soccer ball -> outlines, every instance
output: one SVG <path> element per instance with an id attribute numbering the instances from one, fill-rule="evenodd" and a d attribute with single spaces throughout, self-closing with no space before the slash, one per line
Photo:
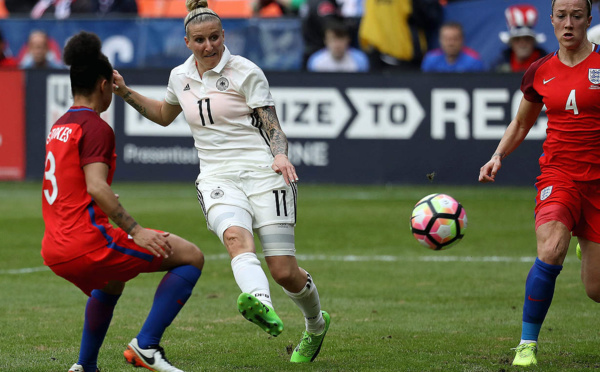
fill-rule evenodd
<path id="1" fill-rule="evenodd" d="M 467 226 L 467 217 L 466 212 L 462 205 L 449 195 L 443 194 L 430 194 L 419 201 L 413 210 L 411 220 L 411 229 L 412 233 L 419 243 L 428 248 L 435 250 L 442 250 L 446 249 L 460 241 L 463 237 Z"/>

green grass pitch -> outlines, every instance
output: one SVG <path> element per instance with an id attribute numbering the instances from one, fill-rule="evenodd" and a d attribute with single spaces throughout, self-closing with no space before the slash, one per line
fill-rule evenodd
<path id="1" fill-rule="evenodd" d="M 274 304 L 285 325 L 284 333 L 273 339 L 240 316 L 235 303 L 239 291 L 231 273 L 230 263 L 218 239 L 207 231 L 192 183 L 117 183 L 113 186 L 124 206 L 144 226 L 167 230 L 195 242 L 207 256 L 204 272 L 190 300 L 164 336 L 163 345 L 171 362 L 186 371 L 517 371 L 510 364 L 519 336 L 525 278 L 536 254 L 533 220 L 534 188 L 509 188 L 486 184 L 474 187 L 424 186 L 332 186 L 300 185 L 296 242 L 299 263 L 311 273 L 319 289 L 323 308 L 331 314 L 331 327 L 319 357 L 311 365 L 290 365 L 289 353 L 301 338 L 303 316 L 278 286 L 271 282 Z M 39 252 L 43 229 L 40 186 L 38 182 L 0 183 L 0 372 L 64 372 L 77 360 L 86 297 L 76 287 L 43 268 Z M 540 335 L 539 371 L 581 371 L 600 368 L 598 306 L 586 297 L 580 278 L 580 263 L 574 255 L 575 240 L 558 280 L 553 304 Z M 420 246 L 408 231 L 411 209 L 420 198 L 435 191 L 450 194 L 462 203 L 468 214 L 468 229 L 462 242 L 446 251 L 434 252 Z M 150 308 L 154 290 L 163 274 L 143 274 L 129 282 L 116 310 L 112 324 L 100 354 L 99 364 L 103 372 L 133 371 L 121 355 L 126 345 L 137 333 Z"/>

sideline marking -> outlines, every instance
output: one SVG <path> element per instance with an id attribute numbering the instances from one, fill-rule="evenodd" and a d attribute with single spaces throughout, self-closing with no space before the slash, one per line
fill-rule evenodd
<path id="1" fill-rule="evenodd" d="M 0 270 L 0 274 L 24 274 L 36 272 L 45 271 L 49 270 L 49 268 L 45 266 L 40 266 L 42 267 L 24 268 L 18 269 L 14 269 Z"/>
<path id="2" fill-rule="evenodd" d="M 476 257 L 470 256 L 446 256 L 440 255 L 414 256 L 410 257 L 404 256 L 382 255 L 324 255 L 300 254 L 296 256 L 299 261 L 323 261 L 346 262 L 463 262 L 486 263 L 533 263 L 536 257 L 519 257 L 489 256 Z M 0 275 L 8 274 L 12 275 L 27 274 L 36 272 L 49 271 L 49 267 L 44 266 L 38 267 L 0 270 Z M 213 255 L 206 255 L 206 260 L 220 260 L 229 259 L 229 255 L 226 253 Z M 566 263 L 576 261 L 568 257 L 565 260 Z M 258 254 L 259 257 L 265 257 L 261 254 Z"/>

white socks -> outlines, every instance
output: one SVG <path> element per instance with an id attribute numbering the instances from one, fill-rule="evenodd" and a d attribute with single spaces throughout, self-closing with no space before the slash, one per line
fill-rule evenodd
<path id="1" fill-rule="evenodd" d="M 235 280 L 242 292 L 248 293 L 254 296 L 264 304 L 273 308 L 270 292 L 268 280 L 255 253 L 247 252 L 248 253 L 243 253 L 233 258 L 231 264 Z"/>
<path id="2" fill-rule="evenodd" d="M 248 252 L 238 255 L 232 259 L 231 264 L 235 280 L 242 292 L 248 293 L 254 296 L 264 304 L 273 308 L 270 292 L 268 280 L 255 253 Z M 307 333 L 319 334 L 323 332 L 325 326 L 325 322 L 322 316 L 319 295 L 316 287 L 312 280 L 311 276 L 307 273 L 308 280 L 304 288 L 299 293 L 292 293 L 283 288 L 284 291 L 300 309 L 304 315 Z"/>
<path id="3" fill-rule="evenodd" d="M 318 292 L 316 287 L 312 280 L 311 276 L 307 272 L 308 279 L 304 288 L 299 293 L 292 293 L 283 288 L 284 291 L 300 309 L 304 315 L 306 328 L 307 332 L 315 334 L 319 334 L 323 332 L 325 326 L 325 322 L 322 316 L 320 302 Z"/>
<path id="4" fill-rule="evenodd" d="M 524 344 L 534 343 L 537 344 L 537 341 L 533 340 L 524 340 L 522 338 L 519 344 L 519 345 Z"/>

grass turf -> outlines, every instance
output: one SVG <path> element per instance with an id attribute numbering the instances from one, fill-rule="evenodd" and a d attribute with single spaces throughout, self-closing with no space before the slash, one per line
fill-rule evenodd
<path id="1" fill-rule="evenodd" d="M 476 187 L 425 186 L 330 186 L 300 185 L 298 222 L 296 240 L 299 264 L 311 273 L 319 289 L 323 308 L 331 314 L 332 322 L 320 356 L 311 365 L 290 365 L 289 354 L 300 338 L 303 327 L 302 314 L 272 281 L 273 302 L 286 327 L 282 335 L 273 339 L 240 316 L 235 303 L 239 291 L 231 273 L 230 264 L 218 239 L 207 230 L 192 184 L 117 183 L 113 186 L 124 206 L 144 226 L 167 230 L 195 242 L 207 256 L 204 272 L 190 300 L 164 336 L 162 343 L 171 362 L 185 371 L 255 370 L 269 371 L 518 371 L 509 364 L 519 337 L 525 278 L 536 254 L 533 218 L 534 188 L 505 188 L 487 184 Z M 40 186 L 38 182 L 0 183 L 0 297 L 0 371 L 65 372 L 77 359 L 86 297 L 76 287 L 44 268 L 39 253 L 43 229 Z M 587 298 L 579 278 L 580 262 L 575 258 L 574 243 L 558 281 L 554 301 L 541 333 L 538 361 L 543 371 L 582 371 L 600 367 L 596 305 Z M 467 211 L 469 224 L 464 240 L 447 251 L 434 252 L 421 247 L 408 231 L 411 209 L 420 198 L 432 192 L 448 193 L 460 201 Z M 149 310 L 155 289 L 163 274 L 143 274 L 128 283 L 120 301 L 98 360 L 103 372 L 134 370 L 121 357 L 126 344 L 136 335 Z"/>

